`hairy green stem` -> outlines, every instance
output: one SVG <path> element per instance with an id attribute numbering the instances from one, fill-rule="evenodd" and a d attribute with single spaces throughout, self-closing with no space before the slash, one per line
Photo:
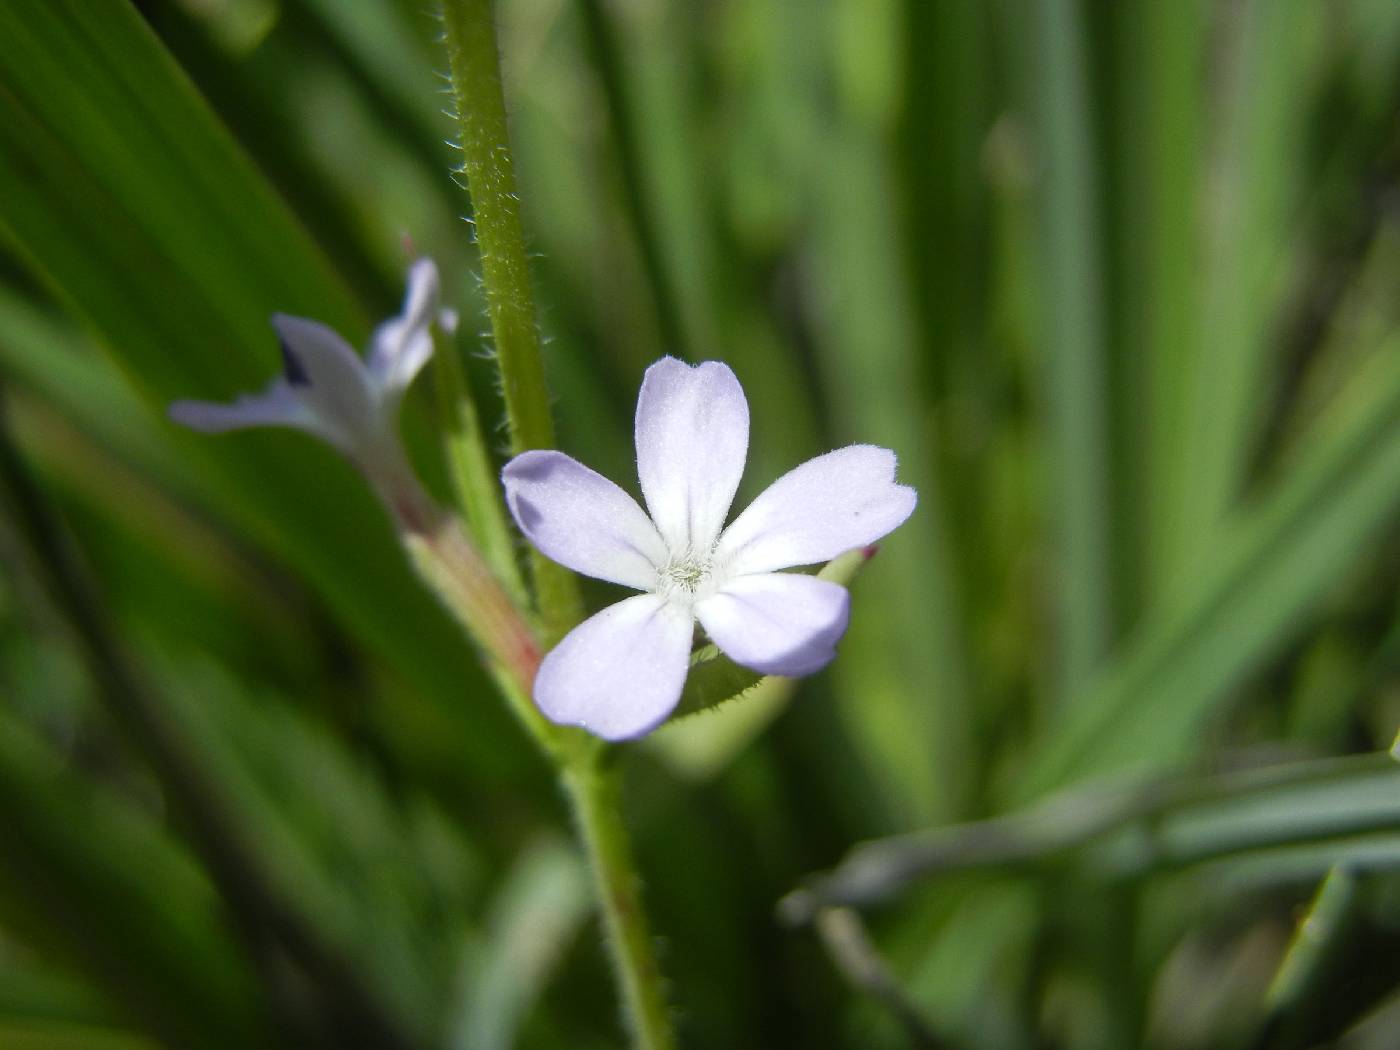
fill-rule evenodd
<path id="1" fill-rule="evenodd" d="M 441 9 L 467 187 L 471 199 L 489 316 L 503 390 L 513 451 L 554 447 L 554 430 L 542 362 L 541 345 L 508 132 L 492 0 L 443 0 Z M 531 563 L 536 597 L 548 643 L 556 640 L 581 618 L 581 601 L 574 576 L 533 550 Z"/>
<path id="2" fill-rule="evenodd" d="M 665 1002 L 662 978 L 656 963 L 629 842 L 619 807 L 620 784 L 615 770 L 598 761 L 573 763 L 564 770 L 562 779 L 594 877 L 597 895 L 601 904 L 613 966 L 635 1047 L 639 1050 L 669 1050 L 676 1045 Z"/>
<path id="3" fill-rule="evenodd" d="M 507 410 L 512 448 L 517 452 L 554 446 L 554 433 L 540 350 L 540 340 L 510 148 L 492 0 L 443 0 L 441 9 L 468 191 L 471 197 L 488 309 Z M 619 814 L 616 781 L 600 764 L 601 749 L 592 738 L 548 724 L 529 700 L 534 670 L 525 666 L 539 657 L 502 633 L 498 678 L 521 720 L 558 766 L 593 871 L 624 1009 L 637 1047 L 660 1050 L 674 1046 L 626 832 Z M 494 630 L 511 626 L 498 617 L 493 596 L 477 590 L 477 567 L 468 563 L 473 556 L 486 571 L 469 542 L 433 530 L 415 554 L 428 560 L 443 595 L 466 603 L 464 611 Z M 532 550 L 531 565 L 535 597 L 546 644 L 552 644 L 582 617 L 582 604 L 574 575 Z"/>

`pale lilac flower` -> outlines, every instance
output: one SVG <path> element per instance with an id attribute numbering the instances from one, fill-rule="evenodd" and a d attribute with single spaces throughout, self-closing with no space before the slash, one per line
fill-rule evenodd
<path id="1" fill-rule="evenodd" d="M 403 313 L 384 322 L 374 331 L 367 360 L 363 360 L 336 332 L 320 322 L 279 314 L 271 319 L 282 349 L 284 372 L 259 394 L 245 395 L 228 404 L 196 401 L 177 401 L 168 410 L 174 421 L 204 432 L 220 432 L 256 426 L 296 427 L 321 437 L 356 463 L 374 481 L 399 476 L 406 468 L 397 430 L 398 409 L 405 390 L 433 353 L 431 326 L 436 322 L 448 333 L 456 326 L 456 314 L 439 306 L 439 277 L 433 261 L 423 257 L 410 266 Z"/>
<path id="2" fill-rule="evenodd" d="M 748 443 L 748 406 L 738 380 L 725 364 L 710 361 L 694 367 L 667 357 L 646 370 L 634 422 L 639 478 L 650 516 L 622 488 L 561 452 L 536 450 L 516 456 L 503 470 L 507 502 L 523 533 L 548 557 L 580 573 L 646 592 L 609 606 L 574 629 L 545 658 L 535 679 L 534 698 L 547 717 L 616 741 L 641 735 L 659 726 L 676 707 L 687 675 L 696 620 L 715 644 L 734 661 L 763 674 L 810 675 L 830 662 L 848 623 L 849 595 L 842 586 L 808 575 L 774 570 L 821 563 L 882 537 L 908 518 L 916 503 L 915 490 L 895 483 L 895 454 L 871 445 L 852 445 L 809 460 L 776 481 L 725 529 L 724 525 L 744 467 Z"/>

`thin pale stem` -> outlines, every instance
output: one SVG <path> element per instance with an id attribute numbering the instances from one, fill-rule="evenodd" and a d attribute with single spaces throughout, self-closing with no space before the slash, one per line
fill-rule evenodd
<path id="1" fill-rule="evenodd" d="M 542 362 L 540 338 L 510 147 L 492 0 L 443 0 L 441 8 L 466 179 L 471 199 L 487 304 L 506 407 L 513 451 L 554 447 L 554 429 Z M 574 576 L 533 550 L 531 564 L 537 601 L 548 643 L 557 639 L 580 619 L 582 606 Z"/>
<path id="2" fill-rule="evenodd" d="M 1368 755 L 1293 764 L 1272 770 L 1227 774 L 1194 782 L 1140 784 L 1112 794 L 1100 784 L 1060 794 L 1026 810 L 986 820 L 872 840 L 855 848 L 834 870 L 784 897 L 779 913 L 794 926 L 809 923 L 821 906 L 850 905 L 864 908 L 893 897 L 924 880 L 971 871 L 1048 869 L 1068 861 L 1076 853 L 1136 825 L 1148 830 L 1140 850 L 1115 857 L 1107 872 L 1120 881 L 1201 863 L 1220 857 L 1304 842 L 1312 843 L 1395 829 L 1398 820 L 1392 811 L 1358 812 L 1333 820 L 1323 829 L 1307 823 L 1251 825 L 1248 834 L 1167 842 L 1153 832 L 1156 823 L 1168 819 L 1174 809 L 1184 810 L 1247 798 L 1269 789 L 1331 783 L 1388 772 L 1389 764 L 1382 755 Z"/>
<path id="3" fill-rule="evenodd" d="M 676 1044 L 663 993 L 663 980 L 657 966 L 627 833 L 619 808 L 619 785 L 616 771 L 597 761 L 574 763 L 563 772 L 562 782 L 574 812 L 579 834 L 587 853 L 603 915 L 614 971 L 634 1045 L 639 1050 L 671 1050 Z"/>
<path id="4" fill-rule="evenodd" d="M 436 405 L 456 497 L 465 515 L 468 528 L 483 557 L 515 603 L 523 607 L 529 602 L 516 554 L 515 545 L 501 496 L 501 487 L 486 443 L 462 358 L 455 340 L 434 329 L 434 390 Z"/>
<path id="5" fill-rule="evenodd" d="M 872 940 L 859 913 L 849 907 L 823 908 L 816 914 L 814 925 L 832 962 L 847 981 L 882 1004 L 899 1022 L 911 1044 L 920 1050 L 951 1050 L 953 1044 L 938 1034 L 900 983 Z"/>

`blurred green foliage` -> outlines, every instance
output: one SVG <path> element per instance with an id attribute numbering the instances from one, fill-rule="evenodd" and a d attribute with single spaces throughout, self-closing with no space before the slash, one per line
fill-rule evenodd
<path id="1" fill-rule="evenodd" d="M 832 669 L 801 685 L 786 712 L 734 703 L 626 748 L 630 816 L 685 1046 L 1305 1047 L 1327 1039 L 1357 1050 L 1400 1043 L 1400 774 L 1384 756 L 1400 722 L 1400 13 L 1393 0 L 497 0 L 506 86 L 563 447 L 613 478 L 632 477 L 631 410 L 643 367 L 663 353 L 728 361 L 752 401 L 752 451 L 741 502 L 797 461 L 854 440 L 894 447 L 921 507 L 854 583 L 854 624 Z M 261 385 L 275 366 L 274 309 L 325 319 L 359 343 L 394 304 L 408 251 L 433 254 L 467 323 L 458 348 L 487 426 L 500 420 L 447 116 L 434 18 L 418 0 L 9 0 L 0 11 L 0 1047 L 295 1046 L 607 1047 L 622 1037 L 585 880 L 547 771 L 506 715 L 469 647 L 411 574 L 386 522 L 351 469 L 301 434 L 265 432 L 209 441 L 164 421 L 172 397 L 223 397 Z M 445 500 L 449 490 L 427 390 L 417 390 L 405 425 L 418 464 Z"/>

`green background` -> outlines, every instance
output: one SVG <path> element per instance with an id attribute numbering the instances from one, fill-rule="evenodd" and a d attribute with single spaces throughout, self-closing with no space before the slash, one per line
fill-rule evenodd
<path id="1" fill-rule="evenodd" d="M 1400 772 L 1384 754 L 1400 724 L 1400 13 L 1392 0 L 498 0 L 497 24 L 561 448 L 634 489 L 631 417 L 642 370 L 663 353 L 729 362 L 750 397 L 753 439 L 740 505 L 793 464 L 853 440 L 892 447 L 921 505 L 854 582 L 853 626 L 833 667 L 757 714 L 737 703 L 625 748 L 628 811 L 683 1046 L 1199 1047 L 1395 1046 L 1400 1033 Z M 587 883 L 548 770 L 506 713 L 470 647 L 409 570 L 388 523 L 350 467 L 303 434 L 276 430 L 205 439 L 164 420 L 168 401 L 259 389 L 278 366 L 268 315 L 278 310 L 328 321 L 359 346 L 395 305 L 413 252 L 437 259 L 482 417 L 504 447 L 465 194 L 457 186 L 438 29 L 426 0 L 10 0 L 0 17 L 0 1047 L 617 1046 L 623 1037 Z M 404 430 L 429 485 L 449 493 L 427 378 L 409 397 Z M 798 925 L 799 884 L 856 907 Z M 817 881 L 859 842 L 891 836 L 854 866 Z M 619 594 L 589 585 L 592 609 Z"/>

